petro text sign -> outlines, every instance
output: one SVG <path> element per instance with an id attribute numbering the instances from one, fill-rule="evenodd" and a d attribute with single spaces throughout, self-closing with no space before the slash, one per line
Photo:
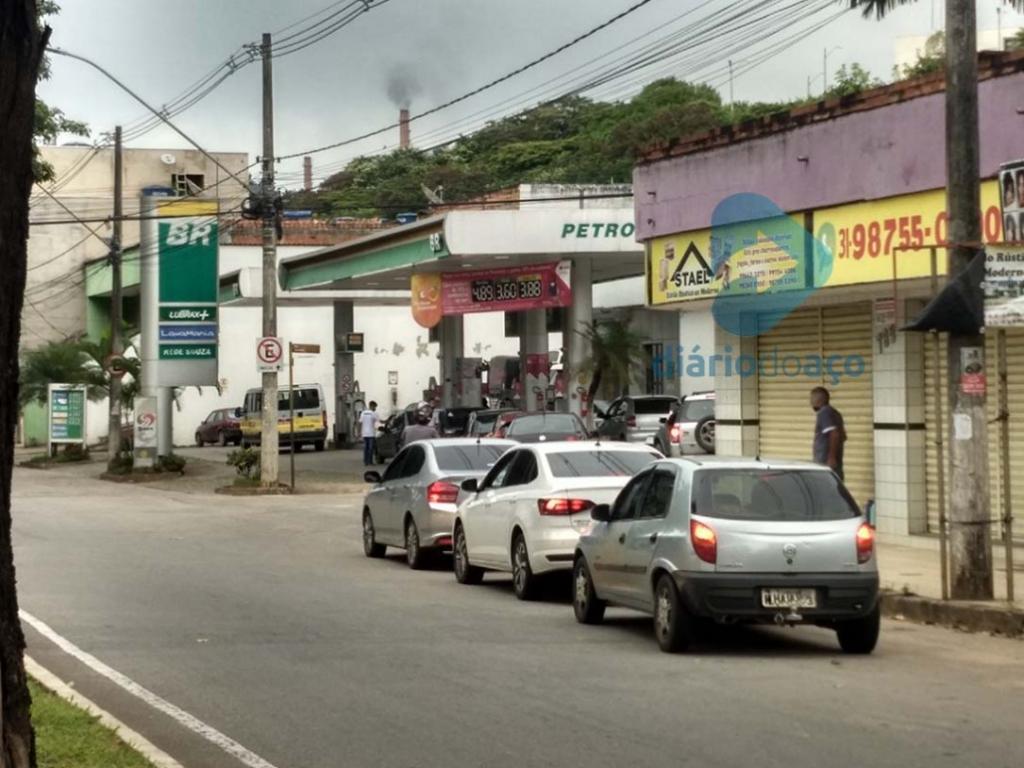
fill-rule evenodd
<path id="1" fill-rule="evenodd" d="M 571 304 L 571 263 L 567 261 L 488 270 L 453 273 L 414 274 L 411 285 L 413 317 L 420 325 L 428 328 L 436 325 L 443 316 L 498 311 L 511 312 L 567 306 Z"/>

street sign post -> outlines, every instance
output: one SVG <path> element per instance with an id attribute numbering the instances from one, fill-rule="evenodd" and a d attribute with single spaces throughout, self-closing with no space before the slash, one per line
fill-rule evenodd
<path id="1" fill-rule="evenodd" d="M 289 407 L 290 429 L 290 486 L 293 493 L 295 488 L 295 455 L 296 445 L 295 441 L 294 374 L 294 355 L 299 354 L 320 354 L 320 346 L 313 344 L 303 344 L 289 343 Z"/>
<path id="2" fill-rule="evenodd" d="M 256 348 L 257 364 L 259 372 L 263 373 L 268 372 L 277 372 L 281 369 L 283 354 L 283 343 L 281 339 L 276 337 L 262 337 L 257 342 Z"/>
<path id="3" fill-rule="evenodd" d="M 86 428 L 86 386 L 71 384 L 49 384 L 48 389 L 48 452 L 52 454 L 57 444 L 85 444 L 87 439 Z"/>

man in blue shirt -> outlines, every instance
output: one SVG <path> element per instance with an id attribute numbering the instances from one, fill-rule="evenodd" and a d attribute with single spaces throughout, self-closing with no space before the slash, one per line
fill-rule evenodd
<path id="1" fill-rule="evenodd" d="M 830 467 L 842 480 L 844 477 L 843 452 L 846 435 L 844 421 L 840 412 L 830 405 L 830 393 L 825 387 L 815 387 L 810 393 L 810 403 L 816 414 L 812 453 L 814 462 Z"/>

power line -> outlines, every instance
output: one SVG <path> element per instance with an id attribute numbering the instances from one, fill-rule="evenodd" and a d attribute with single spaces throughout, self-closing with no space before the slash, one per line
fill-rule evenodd
<path id="1" fill-rule="evenodd" d="M 410 116 L 409 120 L 413 121 L 441 111 L 490 89 L 529 70 L 571 48 L 649 4 L 653 0 L 641 0 L 620 13 L 553 50 L 471 91 L 423 112 Z M 397 128 L 400 123 L 393 123 L 385 127 L 359 136 L 303 151 L 279 156 L 277 160 L 287 160 L 315 154 L 357 142 Z"/>

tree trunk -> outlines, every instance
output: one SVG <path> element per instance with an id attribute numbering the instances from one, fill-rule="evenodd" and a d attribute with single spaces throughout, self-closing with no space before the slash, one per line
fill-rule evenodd
<path id="1" fill-rule="evenodd" d="M 26 273 L 29 195 L 33 178 L 33 130 L 35 107 L 35 86 L 48 31 L 38 29 L 36 0 L 0 0 L 0 179 L 0 290 L 0 688 L 0 765 L 4 768 L 27 768 L 35 766 L 35 739 L 30 717 L 30 701 L 23 659 L 25 642 L 19 618 L 11 532 L 11 484 L 14 453 L 13 439 L 18 413 L 18 352 L 21 314 Z"/>

